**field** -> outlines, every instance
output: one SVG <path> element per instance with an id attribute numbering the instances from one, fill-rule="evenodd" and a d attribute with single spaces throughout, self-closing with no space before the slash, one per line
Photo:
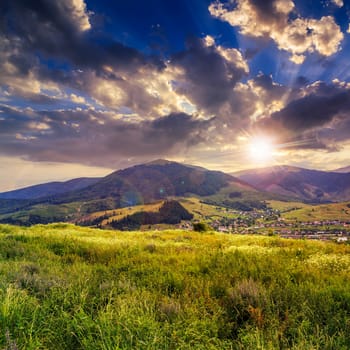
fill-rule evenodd
<path id="1" fill-rule="evenodd" d="M 93 220 L 98 218 L 109 217 L 102 220 L 101 223 L 106 226 L 110 221 L 115 220 L 119 220 L 127 216 L 127 215 L 131 215 L 137 212 L 142 211 L 156 211 L 160 208 L 164 201 L 159 201 L 159 202 L 151 204 L 136 205 L 134 206 L 109 210 L 100 211 L 88 214 L 79 219 L 78 221 L 82 222 L 85 220 Z"/>
<path id="2" fill-rule="evenodd" d="M 272 201 L 268 201 L 268 203 L 271 208 L 279 210 L 281 213 L 285 213 L 290 212 L 296 210 L 307 208 L 311 208 L 313 206 L 310 204 L 306 204 L 302 202 L 288 201 L 282 201 L 270 200 Z"/>
<path id="3" fill-rule="evenodd" d="M 210 221 L 214 219 L 231 218 L 235 218 L 239 215 L 233 213 L 225 208 L 220 206 L 203 203 L 200 198 L 192 197 L 187 197 L 178 199 L 182 206 L 194 215 L 194 219 L 200 221 Z M 158 211 L 164 202 L 163 200 L 155 203 L 139 205 L 129 207 L 100 211 L 84 215 L 78 220 L 78 223 L 82 223 L 86 221 L 92 222 L 94 219 L 101 218 L 101 223 L 104 227 L 114 220 L 119 220 L 140 211 L 153 212 Z M 172 225 L 166 225 L 171 229 Z"/>
<path id="4" fill-rule="evenodd" d="M 194 219 L 196 220 L 205 221 L 209 219 L 211 220 L 221 218 L 234 218 L 238 216 L 237 214 L 232 214 L 232 210 L 231 212 L 227 212 L 226 208 L 215 205 L 212 205 L 201 202 L 199 198 L 190 197 L 186 198 L 180 200 L 180 203 L 190 212 L 194 214 Z"/>
<path id="5" fill-rule="evenodd" d="M 281 216 L 287 220 L 292 221 L 312 221 L 316 220 L 320 221 L 325 220 L 333 220 L 350 221 L 350 202 L 335 203 L 329 204 L 313 205 L 298 203 L 291 202 L 289 207 L 287 201 L 284 206 L 285 207 L 281 207 L 283 202 L 272 202 L 272 206 L 279 210 L 279 206 L 282 213 Z M 298 208 L 294 210 L 291 208 Z"/>
<path id="6" fill-rule="evenodd" d="M 198 233 L 183 231 L 122 232 L 92 229 L 65 224 L 35 225 L 29 228 L 0 225 L 0 349 L 258 349 L 350 349 L 350 245 L 300 240 L 285 240 L 277 237 L 228 235 L 213 233 Z"/>

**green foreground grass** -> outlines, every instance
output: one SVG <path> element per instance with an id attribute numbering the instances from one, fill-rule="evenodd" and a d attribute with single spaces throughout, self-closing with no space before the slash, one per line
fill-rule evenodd
<path id="1" fill-rule="evenodd" d="M 28 228 L 0 225 L 0 349 L 238 349 L 350 349 L 350 246 L 331 243 L 286 240 L 275 237 L 226 235 L 213 233 L 202 234 L 182 231 L 124 232 L 94 230 L 65 224 L 50 224 Z"/>

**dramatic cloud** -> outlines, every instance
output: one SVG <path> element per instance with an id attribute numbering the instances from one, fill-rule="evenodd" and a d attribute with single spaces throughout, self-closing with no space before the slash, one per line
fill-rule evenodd
<path id="1" fill-rule="evenodd" d="M 17 67 L 28 68 L 28 61 L 32 59 L 33 50 L 37 50 L 47 58 L 52 57 L 65 60 L 74 65 L 99 69 L 105 65 L 127 68 L 146 64 L 146 58 L 135 49 L 128 47 L 105 36 L 96 37 L 97 33 L 90 33 L 91 25 L 89 19 L 90 14 L 87 10 L 85 3 L 81 0 L 67 0 L 56 2 L 45 0 L 31 0 L 27 1 L 13 0 L 5 0 L 0 6 L 3 16 L 1 30 L 5 32 L 2 35 L 2 40 L 7 39 L 9 43 L 6 51 L 12 53 L 10 57 Z M 22 55 L 25 53 L 31 57 Z"/>
<path id="2" fill-rule="evenodd" d="M 194 82 L 198 87 L 201 81 L 179 64 L 166 64 L 158 60 L 150 59 L 136 50 L 125 46 L 107 37 L 97 38 L 89 33 L 93 30 L 90 19 L 91 14 L 82 1 L 66 0 L 54 5 L 48 0 L 21 2 L 23 1 L 4 1 L 0 6 L 3 11 L 2 24 L 0 28 L 0 42 L 3 49 L 0 53 L 1 83 L 0 99 L 4 102 L 0 112 L 1 153 L 38 161 L 75 162 L 107 166 L 119 157 L 154 157 L 184 152 L 187 148 L 205 140 L 205 132 L 210 124 L 209 117 L 193 117 L 189 115 L 198 109 L 191 101 L 191 92 L 177 92 L 176 84 Z M 217 73 L 222 74 L 218 78 L 217 89 L 227 79 L 225 90 L 232 80 L 232 86 L 240 79 L 247 68 L 238 50 L 217 47 L 206 50 L 202 44 L 196 50 L 192 45 L 183 55 L 207 59 L 200 74 L 213 65 L 218 65 Z M 30 108 L 10 107 L 22 101 L 31 104 Z M 201 88 L 204 95 L 209 81 L 203 79 Z M 56 63 L 50 68 L 45 60 L 52 57 Z M 200 109 L 208 105 L 203 101 L 197 100 Z M 213 89 L 206 94 L 213 94 Z"/>
<path id="3" fill-rule="evenodd" d="M 20 11 L 23 16 L 19 26 L 24 30 L 29 23 L 38 22 L 43 24 L 49 31 L 56 30 L 73 34 L 80 32 L 85 32 L 91 28 L 89 17 L 89 14 L 86 8 L 86 5 L 83 0 L 64 0 L 57 2 L 53 2 L 45 0 L 12 1 L 7 1 L 5 0 L 3 4 L 5 10 L 11 11 L 13 9 Z"/>
<path id="4" fill-rule="evenodd" d="M 94 89 L 90 85 L 101 85 L 95 89 L 97 100 L 113 100 L 112 104 L 119 103 L 121 93 L 117 93 L 120 88 L 114 83 L 126 81 L 131 76 L 148 70 L 157 71 L 165 66 L 160 61 L 147 57 L 135 49 L 126 46 L 105 35 L 101 35 L 93 31 L 90 22 L 90 13 L 82 0 L 68 0 L 56 2 L 46 0 L 32 1 L 6 0 L 0 4 L 1 19 L 0 34 L 0 65 L 1 73 L 0 82 L 3 87 L 3 93 L 8 96 L 14 95 L 29 99 L 38 94 L 59 98 L 63 98 L 60 85 L 82 90 L 89 87 L 88 94 Z M 100 91 L 110 89 L 117 90 L 113 96 L 102 96 Z M 92 76 L 96 77 L 96 82 L 90 80 L 90 84 L 86 87 L 86 82 Z"/>
<path id="5" fill-rule="evenodd" d="M 183 113 L 174 113 L 157 119 L 153 121 L 147 120 L 136 123 L 123 120 L 122 116 L 90 110 L 83 111 L 79 110 L 61 111 L 44 111 L 36 112 L 30 109 L 18 110 L 3 106 L 0 111 L 0 150 L 3 155 L 23 156 L 27 159 L 38 161 L 50 160 L 56 162 L 77 162 L 89 165 L 110 166 L 115 164 L 120 157 L 158 157 L 162 155 L 181 152 L 191 145 L 195 145 L 206 140 L 205 130 L 210 126 L 211 121 L 205 121 Z"/>
<path id="6" fill-rule="evenodd" d="M 258 126 L 279 136 L 281 142 L 290 142 L 290 147 L 305 148 L 326 148 L 330 150 L 337 150 L 336 142 L 349 138 L 348 134 L 350 123 L 350 88 L 349 84 L 338 81 L 334 81 L 331 85 L 319 82 L 309 85 L 299 91 L 299 97 L 291 101 L 282 109 L 259 121 Z"/>
<path id="7" fill-rule="evenodd" d="M 179 94 L 185 96 L 199 109 L 211 114 L 221 116 L 230 114 L 234 120 L 234 109 L 232 102 L 235 86 L 249 71 L 248 65 L 243 58 L 241 53 L 236 49 L 228 49 L 216 44 L 212 37 L 208 36 L 202 39 L 193 39 L 189 41 L 186 50 L 175 55 L 171 61 L 171 64 L 179 68 L 178 72 L 173 76 L 173 89 Z"/>
<path id="8" fill-rule="evenodd" d="M 304 61 L 306 53 L 317 52 L 324 56 L 330 56 L 338 51 L 344 36 L 339 27 L 335 22 L 334 18 L 330 16 L 324 16 L 319 19 L 314 19 L 298 17 L 292 20 L 295 7 L 294 2 L 290 0 L 237 0 L 235 8 L 229 8 L 221 2 L 215 2 L 209 6 L 209 10 L 212 15 L 235 26 L 239 27 L 241 34 L 253 37 L 267 37 L 272 39 L 277 45 L 279 49 L 287 51 L 291 53 L 290 59 L 296 64 L 300 64 Z"/>

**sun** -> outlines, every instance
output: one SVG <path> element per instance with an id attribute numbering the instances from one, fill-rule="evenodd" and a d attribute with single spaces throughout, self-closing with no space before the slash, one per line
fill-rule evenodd
<path id="1" fill-rule="evenodd" d="M 249 155 L 254 161 L 258 162 L 265 163 L 271 160 L 272 160 L 273 154 L 275 150 L 272 141 L 266 137 L 255 137 L 251 139 L 250 139 L 248 147 Z"/>

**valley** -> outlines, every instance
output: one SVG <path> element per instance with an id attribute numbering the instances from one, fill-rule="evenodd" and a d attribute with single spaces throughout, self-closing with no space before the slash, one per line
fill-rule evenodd
<path id="1" fill-rule="evenodd" d="M 50 183 L 0 194 L 0 222 L 21 225 L 45 224 L 55 222 L 69 222 L 77 225 L 108 229 L 131 230 L 161 230 L 174 228 L 192 231 L 194 223 L 203 223 L 209 229 L 232 234 L 252 234 L 275 235 L 291 238 L 304 238 L 341 241 L 345 242 L 349 239 L 350 211 L 350 201 L 338 201 L 339 198 L 348 199 L 348 173 L 321 172 L 292 167 L 267 168 L 236 173 L 237 177 L 220 172 L 164 160 L 157 160 L 152 162 L 117 171 L 103 178 L 86 178 L 76 179 L 61 183 Z M 343 187 L 342 195 L 335 195 L 330 202 L 331 191 L 340 191 Z M 332 181 L 333 185 L 327 185 L 327 181 Z M 167 205 L 170 209 L 161 209 Z M 312 197 L 314 193 L 322 194 Z M 173 215 L 175 211 L 182 214 Z"/>

